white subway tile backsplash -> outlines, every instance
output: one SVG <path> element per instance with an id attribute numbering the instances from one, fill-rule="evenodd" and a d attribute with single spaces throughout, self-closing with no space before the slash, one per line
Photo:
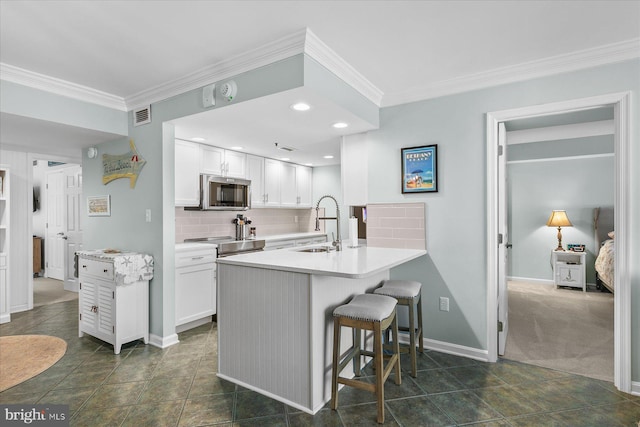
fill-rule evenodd
<path id="1" fill-rule="evenodd" d="M 367 245 L 373 247 L 426 249 L 425 210 L 425 203 L 404 203 L 402 204 L 379 204 L 367 205 Z"/>

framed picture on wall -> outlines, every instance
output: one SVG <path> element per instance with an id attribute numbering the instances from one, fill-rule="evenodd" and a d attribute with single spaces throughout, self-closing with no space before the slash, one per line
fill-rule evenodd
<path id="1" fill-rule="evenodd" d="M 110 195 L 105 195 L 103 196 L 91 196 L 87 197 L 87 210 L 88 216 L 111 216 Z"/>
<path id="2" fill-rule="evenodd" d="M 429 145 L 425 146 L 404 148 L 401 149 L 402 193 L 411 193 L 434 192 L 438 192 L 437 167 L 437 145 Z"/>

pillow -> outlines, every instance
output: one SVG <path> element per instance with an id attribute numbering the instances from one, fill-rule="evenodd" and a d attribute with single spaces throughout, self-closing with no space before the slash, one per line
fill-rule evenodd
<path id="1" fill-rule="evenodd" d="M 612 239 L 616 238 L 615 237 L 615 233 L 616 232 L 612 231 L 608 233 L 608 236 Z"/>

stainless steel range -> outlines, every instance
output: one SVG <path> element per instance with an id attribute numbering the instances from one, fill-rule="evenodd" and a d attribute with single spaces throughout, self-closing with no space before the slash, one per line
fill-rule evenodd
<path id="1" fill-rule="evenodd" d="M 217 244 L 217 257 L 223 257 L 245 253 L 262 251 L 265 245 L 265 240 L 253 239 L 237 240 L 230 236 L 221 236 L 217 237 L 209 237 L 203 238 L 185 239 L 185 243 L 194 242 L 209 243 L 213 243 Z"/>

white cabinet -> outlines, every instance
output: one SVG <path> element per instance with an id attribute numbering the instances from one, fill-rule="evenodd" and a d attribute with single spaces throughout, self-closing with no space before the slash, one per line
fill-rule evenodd
<path id="1" fill-rule="evenodd" d="M 251 206 L 252 208 L 264 206 L 265 202 L 264 179 L 264 170 L 265 160 L 263 157 L 252 155 L 247 155 L 247 173 L 246 178 L 251 181 Z"/>
<path id="2" fill-rule="evenodd" d="M 200 202 L 200 188 L 199 179 L 200 157 L 200 149 L 198 144 L 191 143 L 186 141 L 176 140 L 175 145 L 175 206 L 198 206 Z"/>
<path id="3" fill-rule="evenodd" d="M 280 178 L 280 174 L 282 166 L 282 162 L 273 159 L 265 158 L 264 163 L 264 187 L 265 199 L 264 206 L 271 207 L 280 207 L 280 186 L 281 182 Z"/>
<path id="4" fill-rule="evenodd" d="M 182 328 L 177 328 L 177 333 L 210 321 L 209 317 L 216 314 L 216 249 L 214 245 L 196 244 L 194 245 L 180 246 L 176 247 L 175 293 L 176 327 L 183 326 Z"/>
<path id="5" fill-rule="evenodd" d="M 242 178 L 246 178 L 246 154 L 211 146 L 203 145 L 199 145 L 201 150 L 200 157 L 201 159 L 200 172 L 206 174 Z"/>
<path id="6" fill-rule="evenodd" d="M 296 165 L 296 182 L 297 198 L 296 202 L 298 207 L 312 207 L 312 168 L 305 166 L 300 165 Z"/>
<path id="7" fill-rule="evenodd" d="M 149 297 L 149 280 L 116 285 L 113 262 L 90 259 L 80 255 L 78 262 L 80 292 L 79 293 L 79 337 L 86 333 L 113 345 L 115 354 L 119 354 L 122 344 L 139 339 L 143 339 L 145 344 L 148 344 L 149 332 Z"/>
<path id="8" fill-rule="evenodd" d="M 0 324 L 5 323 L 10 321 L 10 300 L 9 277 L 9 269 L 8 265 L 9 261 L 9 227 L 10 223 L 9 218 L 10 209 L 9 206 L 10 202 L 9 193 L 9 169 L 0 166 Z"/>
<path id="9" fill-rule="evenodd" d="M 585 264 L 586 252 L 560 251 L 552 250 L 552 261 L 555 286 L 564 286 L 581 288 L 586 293 L 586 271 Z"/>
<path id="10" fill-rule="evenodd" d="M 311 207 L 312 201 L 312 169 L 308 167 L 303 166 L 267 158 L 264 158 L 264 179 L 263 183 L 265 196 L 263 206 L 272 207 L 296 208 Z"/>
<path id="11" fill-rule="evenodd" d="M 280 193 L 280 206 L 289 208 L 298 206 L 297 200 L 296 169 L 296 165 L 294 164 L 284 162 L 281 164 L 280 177 L 281 184 Z"/>

